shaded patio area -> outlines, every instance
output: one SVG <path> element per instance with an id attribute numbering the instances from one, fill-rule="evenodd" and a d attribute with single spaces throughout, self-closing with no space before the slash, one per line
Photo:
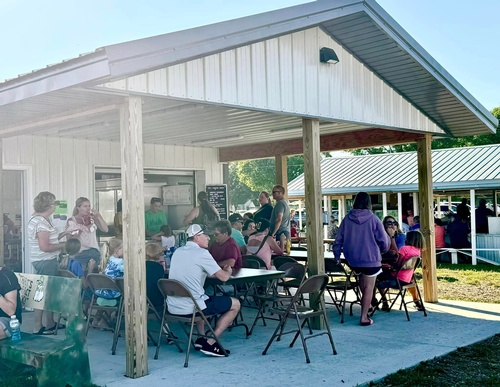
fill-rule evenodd
<path id="1" fill-rule="evenodd" d="M 129 386 L 158 385 L 166 382 L 170 386 L 201 385 L 215 386 L 246 385 L 271 386 L 279 384 L 300 386 L 313 385 L 353 386 L 379 379 L 402 368 L 408 368 L 428 359 L 446 354 L 458 348 L 487 338 L 500 332 L 500 304 L 476 303 L 444 300 L 436 304 L 427 303 L 428 317 L 409 306 L 411 322 L 407 322 L 403 311 L 377 312 L 374 316 L 375 324 L 370 327 L 359 326 L 359 306 L 354 306 L 354 316 L 346 316 L 345 324 L 340 324 L 340 317 L 332 305 L 328 307 L 330 325 L 338 354 L 332 356 L 327 337 L 321 336 L 307 341 L 312 364 L 306 364 L 300 341 L 293 348 L 289 348 L 291 336 L 273 344 L 265 357 L 261 354 L 277 323 L 271 320 L 265 328 L 260 322 L 247 340 L 241 327 L 223 335 L 223 344 L 232 351 L 228 358 L 212 358 L 192 350 L 188 369 L 183 367 L 184 354 L 178 353 L 175 347 L 162 343 L 158 361 L 153 359 L 155 348 L 151 343 L 148 349 L 149 375 L 138 379 L 125 378 L 125 338 L 119 339 L 116 355 L 111 356 L 112 332 L 90 330 L 87 339 L 93 383 L 102 386 Z M 251 324 L 255 312 L 251 309 L 244 308 L 245 323 Z M 33 313 L 26 313 L 23 330 L 30 330 Z M 173 323 L 171 327 L 179 336 L 183 332 Z"/>

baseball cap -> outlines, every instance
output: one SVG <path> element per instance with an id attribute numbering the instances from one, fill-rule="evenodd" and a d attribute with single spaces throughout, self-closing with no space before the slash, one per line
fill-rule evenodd
<path id="1" fill-rule="evenodd" d="M 229 223 L 234 223 L 238 221 L 243 221 L 243 217 L 238 213 L 234 213 L 230 215 L 228 219 L 231 222 Z"/>
<path id="2" fill-rule="evenodd" d="M 186 232 L 189 238 L 196 236 L 195 235 L 203 234 L 203 230 L 201 226 L 197 224 L 193 224 L 189 226 Z"/>

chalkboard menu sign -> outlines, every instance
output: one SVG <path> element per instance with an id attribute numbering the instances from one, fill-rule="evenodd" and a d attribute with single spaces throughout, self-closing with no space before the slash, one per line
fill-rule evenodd
<path id="1" fill-rule="evenodd" d="M 207 185 L 206 190 L 208 197 L 208 201 L 216 208 L 219 213 L 221 219 L 228 219 L 228 212 L 227 189 L 227 185 L 223 184 L 221 185 Z"/>

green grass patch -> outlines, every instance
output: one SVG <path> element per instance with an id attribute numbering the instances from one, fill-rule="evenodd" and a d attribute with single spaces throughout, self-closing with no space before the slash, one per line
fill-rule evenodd
<path id="1" fill-rule="evenodd" d="M 462 264 L 455 265 L 449 264 L 437 264 L 438 299 L 445 300 L 457 300 L 475 302 L 496 303 L 500 303 L 500 266 L 495 266 L 487 264 L 480 264 L 476 265 Z M 417 273 L 417 279 L 422 290 L 422 286 L 421 268 Z"/>
<path id="2" fill-rule="evenodd" d="M 404 387 L 427 386 L 425 387 L 440 386 L 482 386 L 487 387 L 500 386 L 500 335 L 496 335 L 488 339 L 474 344 L 470 346 L 458 348 L 457 350 L 445 356 L 435 358 L 421 363 L 415 367 L 399 371 L 386 377 L 382 380 L 377 382 L 371 382 L 368 386 L 386 387 L 399 386 Z"/>

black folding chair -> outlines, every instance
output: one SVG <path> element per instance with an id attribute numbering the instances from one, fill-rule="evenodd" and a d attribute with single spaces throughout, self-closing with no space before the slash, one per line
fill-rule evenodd
<path id="1" fill-rule="evenodd" d="M 405 301 L 406 291 L 411 288 L 415 288 L 419 299 L 422 311 L 425 317 L 427 317 L 427 313 L 415 276 L 415 271 L 421 263 L 421 258 L 417 256 L 406 260 L 401 267 L 395 271 L 396 286 L 390 287 L 391 286 L 385 287 L 377 286 L 381 294 L 381 298 L 378 302 L 377 307 L 378 307 L 383 300 L 387 300 L 389 296 L 390 306 L 389 304 L 388 312 L 392 309 L 398 298 L 401 298 L 400 310 L 404 307 L 406 315 L 408 321 L 410 321 L 407 305 L 413 303 L 413 301 Z M 402 283 L 398 277 L 399 272 L 403 270 L 410 270 L 413 269 L 413 274 L 409 283 Z M 373 308 L 375 312 L 377 308 Z"/>
<path id="2" fill-rule="evenodd" d="M 313 276 L 305 280 L 299 288 L 288 305 L 271 309 L 272 312 L 281 316 L 281 320 L 266 346 L 262 354 L 265 355 L 275 339 L 280 340 L 281 336 L 291 333 L 296 333 L 290 345 L 291 348 L 300 335 L 307 364 L 311 362 L 310 361 L 306 341 L 311 338 L 326 334 L 329 338 L 333 354 L 337 354 L 329 326 L 324 305 L 323 296 L 325 290 L 328 282 L 328 276 L 324 274 Z M 304 326 L 312 317 L 322 317 L 327 331 L 323 331 L 305 336 L 303 330 Z M 302 294 L 314 293 L 317 295 L 315 305 L 305 306 L 299 304 Z M 284 329 L 288 319 L 294 319 L 298 328 L 285 332 Z"/>
<path id="3" fill-rule="evenodd" d="M 341 323 L 344 323 L 345 310 L 345 306 L 347 302 L 347 292 L 352 289 L 356 297 L 355 301 L 349 301 L 350 305 L 350 313 L 352 316 L 352 307 L 355 303 L 360 304 L 359 284 L 353 276 L 352 272 L 348 272 L 342 263 L 336 263 L 334 259 L 329 258 L 325 258 L 325 273 L 328 275 L 329 279 L 326 289 L 332 300 L 332 304 L 334 305 L 341 316 Z"/>

